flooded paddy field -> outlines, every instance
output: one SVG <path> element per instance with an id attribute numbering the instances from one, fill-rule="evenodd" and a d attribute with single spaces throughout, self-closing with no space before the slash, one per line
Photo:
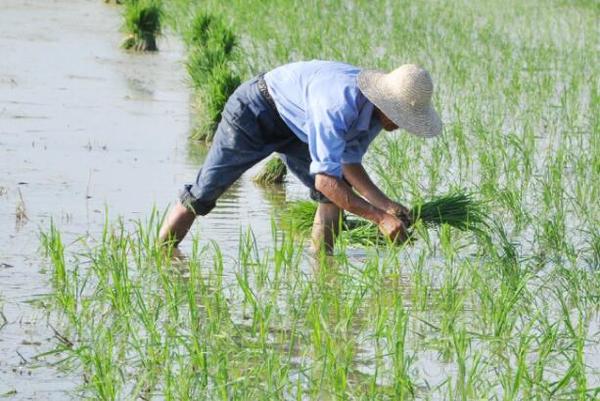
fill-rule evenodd
<path id="1" fill-rule="evenodd" d="M 158 41 L 158 53 L 140 54 L 121 50 L 121 8 L 98 1 L 4 1 L 0 13 L 0 388 L 0 396 L 10 399 L 329 400 L 595 400 L 600 398 L 600 332 L 598 310 L 600 299 L 600 130 L 597 7 L 594 2 L 428 2 L 408 4 L 385 1 L 267 2 L 164 1 L 167 34 Z M 162 214 L 183 183 L 193 178 L 207 148 L 187 139 L 196 117 L 184 64 L 188 50 L 180 40 L 196 10 L 222 15 L 238 38 L 235 72 L 244 78 L 294 59 L 331 58 L 388 70 L 405 61 L 419 62 L 430 70 L 436 84 L 435 102 L 446 124 L 442 138 L 424 142 L 403 132 L 382 135 L 369 151 L 368 168 L 388 194 L 407 203 L 463 187 L 487 203 L 490 229 L 481 236 L 448 228 L 417 230 L 414 244 L 398 247 L 339 247 L 334 257 L 315 262 L 305 252 L 307 238 L 290 230 L 282 230 L 276 217 L 287 201 L 306 197 L 306 191 L 292 178 L 285 186 L 262 188 L 251 183 L 251 170 L 221 200 L 215 211 L 195 224 L 192 237 L 182 243 L 184 258 L 172 258 L 157 246 L 155 238 Z"/>

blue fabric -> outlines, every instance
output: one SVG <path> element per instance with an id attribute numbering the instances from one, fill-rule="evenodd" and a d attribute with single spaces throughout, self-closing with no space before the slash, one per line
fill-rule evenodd
<path id="1" fill-rule="evenodd" d="M 240 85 L 227 102 L 208 153 L 194 183 L 186 185 L 180 194 L 180 202 L 198 215 L 206 215 L 214 208 L 216 201 L 228 187 L 232 184 L 249 168 L 274 152 L 278 152 L 290 171 L 300 179 L 302 183 L 311 189 L 311 199 L 328 204 L 328 200 L 314 188 L 314 177 L 309 174 L 311 159 L 307 145 L 297 138 L 266 101 L 258 89 L 256 77 Z"/>
<path id="2" fill-rule="evenodd" d="M 362 94 L 357 85 L 357 79 L 360 69 L 351 65 L 338 62 L 314 60 L 306 62 L 297 62 L 281 66 L 265 74 L 265 80 L 281 117 L 294 134 L 302 141 L 308 144 L 311 158 L 310 171 L 312 175 L 322 173 L 338 177 L 342 177 L 342 164 L 360 163 L 370 143 L 381 130 L 381 124 L 374 114 L 374 105 Z"/>

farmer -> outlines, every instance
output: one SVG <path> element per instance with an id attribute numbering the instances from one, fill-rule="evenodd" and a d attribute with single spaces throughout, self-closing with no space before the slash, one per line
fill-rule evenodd
<path id="1" fill-rule="evenodd" d="M 408 209 L 387 197 L 372 181 L 361 163 L 368 146 L 381 130 L 392 131 L 400 128 L 422 137 L 432 137 L 440 134 L 442 127 L 441 121 L 431 104 L 433 85 L 429 72 L 415 65 L 403 65 L 387 74 L 376 70 L 362 70 L 354 66 L 338 62 L 312 60 L 286 64 L 242 84 L 232 95 L 226 104 L 211 147 L 194 183 L 183 188 L 179 201 L 169 213 L 160 231 L 160 240 L 175 246 L 185 237 L 196 217 L 208 214 L 214 207 L 221 194 L 247 170 L 273 152 L 277 152 L 290 170 L 310 189 L 311 198 L 319 203 L 312 230 L 313 247 L 331 252 L 339 225 L 340 211 L 345 210 L 376 223 L 383 234 L 393 240 L 404 240 L 410 219 Z"/>

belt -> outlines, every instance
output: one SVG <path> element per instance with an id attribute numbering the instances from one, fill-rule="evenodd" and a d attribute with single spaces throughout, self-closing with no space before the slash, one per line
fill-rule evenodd
<path id="1" fill-rule="evenodd" d="M 268 90 L 268 88 L 265 80 L 264 79 L 264 74 L 260 74 L 257 81 L 258 89 L 261 94 L 267 102 L 270 105 L 274 112 L 278 114 L 278 112 L 275 103 Z"/>

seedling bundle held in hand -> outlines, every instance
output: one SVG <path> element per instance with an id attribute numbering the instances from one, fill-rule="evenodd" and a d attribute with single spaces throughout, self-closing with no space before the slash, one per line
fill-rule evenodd
<path id="1" fill-rule="evenodd" d="M 445 195 L 437 197 L 425 202 L 418 202 L 411 208 L 411 227 L 419 222 L 428 227 L 435 227 L 445 224 L 463 231 L 484 232 L 487 227 L 487 219 L 482 202 L 476 200 L 468 193 L 456 191 Z M 357 245 L 368 245 L 385 241 L 374 223 L 360 218 L 350 218 L 343 221 L 344 234 L 349 243 Z M 299 201 L 291 203 L 283 214 L 281 219 L 284 226 L 291 227 L 301 232 L 310 231 L 317 208 L 317 203 L 310 201 Z"/>
<path id="2" fill-rule="evenodd" d="M 481 202 L 474 200 L 470 194 L 457 191 L 446 195 L 434 198 L 429 201 L 415 204 L 411 210 L 412 218 L 413 223 L 420 220 L 427 226 L 432 227 L 447 224 L 462 231 L 480 231 L 487 226 L 485 214 Z"/>

